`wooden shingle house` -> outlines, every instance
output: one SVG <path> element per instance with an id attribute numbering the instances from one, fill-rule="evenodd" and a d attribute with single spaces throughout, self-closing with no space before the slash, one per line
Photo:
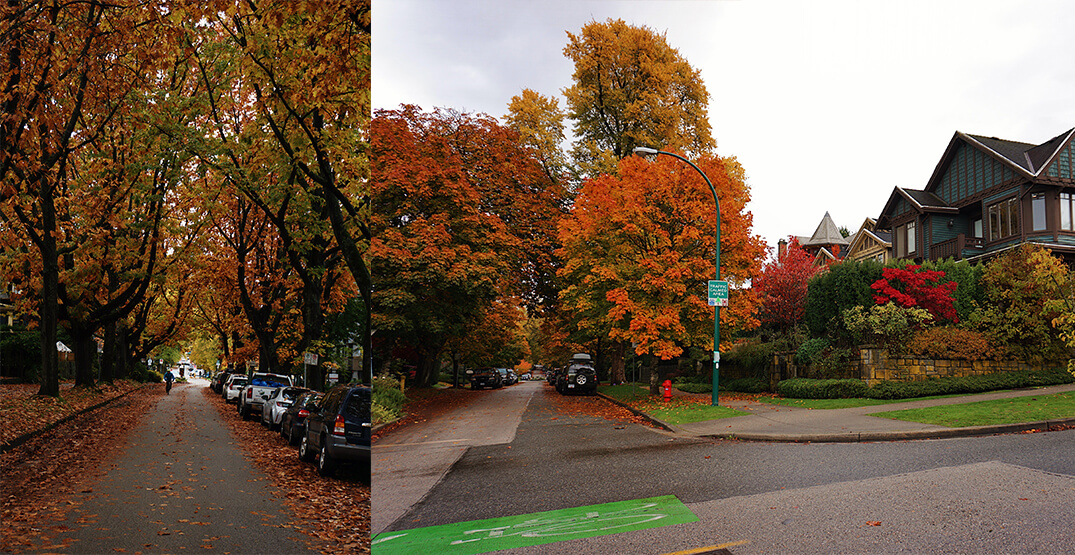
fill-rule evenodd
<path id="1" fill-rule="evenodd" d="M 1047 247 L 1071 264 L 1075 262 L 1075 128 L 1038 145 L 956 132 L 923 190 L 895 188 L 877 221 L 877 229 L 891 231 L 892 255 L 896 258 L 927 260 L 947 258 L 981 261 L 1022 243 L 1036 243 Z"/>

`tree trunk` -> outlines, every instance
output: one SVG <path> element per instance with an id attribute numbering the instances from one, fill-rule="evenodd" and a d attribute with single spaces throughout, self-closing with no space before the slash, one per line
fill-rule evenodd
<path id="1" fill-rule="evenodd" d="M 93 362 L 97 352 L 96 343 L 93 337 L 93 329 L 74 328 L 70 331 L 73 343 L 72 348 L 75 364 L 75 386 L 86 386 L 91 387 L 95 385 Z"/>
<path id="2" fill-rule="evenodd" d="M 612 360 L 610 374 L 610 380 L 613 385 L 621 384 L 626 382 L 625 369 L 625 352 L 626 344 L 622 341 L 614 342 Z"/>
<path id="3" fill-rule="evenodd" d="M 104 328 L 103 348 L 101 355 L 100 382 L 112 383 L 115 362 L 117 358 L 118 345 L 116 325 L 114 322 L 107 324 Z"/>
<path id="4" fill-rule="evenodd" d="M 650 395 L 660 395 L 660 390 L 661 377 L 659 374 L 659 358 L 655 356 L 651 356 L 649 361 L 650 371 Z"/>
<path id="5" fill-rule="evenodd" d="M 42 211 L 42 228 L 40 247 L 42 262 L 42 283 L 40 313 L 42 366 L 40 380 L 42 384 L 38 394 L 59 397 L 59 391 L 57 343 L 59 271 L 59 266 L 56 240 L 53 232 L 56 227 L 56 214 L 50 185 L 46 177 L 41 177 L 40 195 Z"/>

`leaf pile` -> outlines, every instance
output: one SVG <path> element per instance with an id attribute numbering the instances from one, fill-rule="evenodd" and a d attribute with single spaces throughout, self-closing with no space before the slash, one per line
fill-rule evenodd
<path id="1" fill-rule="evenodd" d="M 370 552 L 370 484 L 358 466 L 341 466 L 332 479 L 318 476 L 315 465 L 299 461 L 297 449 L 288 445 L 278 432 L 269 431 L 256 421 L 243 421 L 233 406 L 225 403 L 221 396 L 204 387 L 203 392 L 238 439 L 246 457 L 268 476 L 273 486 L 284 493 L 286 503 L 300 521 L 292 524 L 294 528 L 311 537 L 312 543 L 327 555 L 342 553 L 357 554 Z"/>

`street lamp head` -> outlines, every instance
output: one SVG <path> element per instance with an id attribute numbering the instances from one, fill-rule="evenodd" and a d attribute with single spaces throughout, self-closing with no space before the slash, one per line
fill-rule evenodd
<path id="1" fill-rule="evenodd" d="M 659 151 L 656 149 L 640 146 L 636 146 L 633 150 L 633 154 L 640 156 L 655 156 L 659 154 Z"/>

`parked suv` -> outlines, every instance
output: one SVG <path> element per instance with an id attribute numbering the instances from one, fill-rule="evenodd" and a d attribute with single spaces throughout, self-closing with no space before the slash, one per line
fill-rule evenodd
<path id="1" fill-rule="evenodd" d="M 480 368 L 476 370 L 467 370 L 472 389 L 476 390 L 487 387 L 494 388 L 498 388 L 503 385 L 502 376 L 498 369 L 494 368 Z"/>
<path id="2" fill-rule="evenodd" d="M 557 374 L 556 389 L 562 394 L 575 393 L 596 394 L 598 385 L 597 376 L 589 355 L 584 353 L 577 353 L 572 358 L 571 362 L 563 372 Z"/>
<path id="3" fill-rule="evenodd" d="M 368 479 L 371 456 L 371 388 L 366 386 L 338 385 L 328 391 L 315 409 L 307 416 L 299 450 L 299 459 L 311 463 L 318 454 L 317 467 L 319 474 L 326 476 L 333 474 L 338 464 L 342 462 L 365 464 Z"/>

